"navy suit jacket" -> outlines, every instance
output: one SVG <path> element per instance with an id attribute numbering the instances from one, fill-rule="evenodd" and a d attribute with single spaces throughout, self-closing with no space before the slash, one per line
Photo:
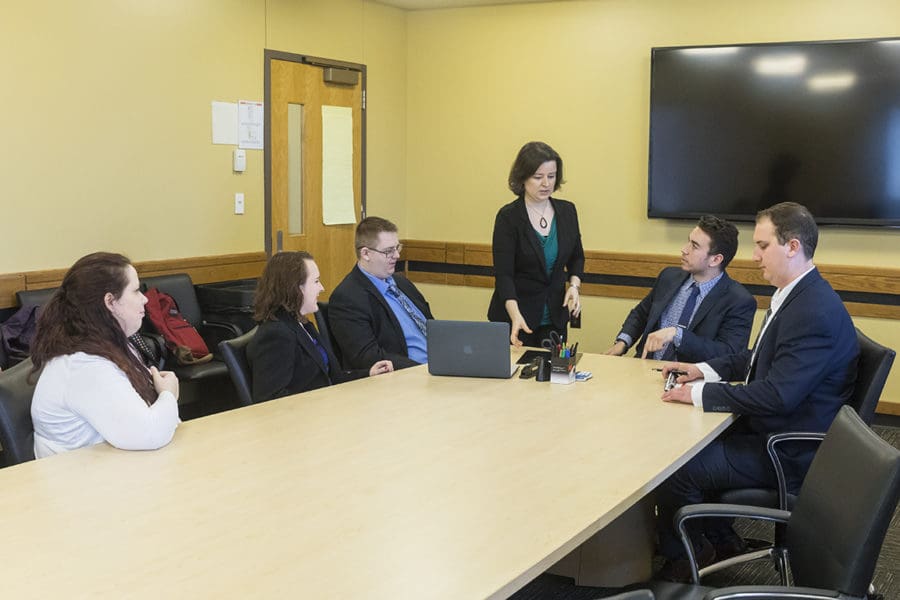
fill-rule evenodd
<path id="1" fill-rule="evenodd" d="M 369 375 L 367 370 L 343 371 L 334 355 L 327 335 L 317 335 L 317 339 L 328 354 L 328 368 L 301 323 L 297 321 L 296 317 L 285 312 L 279 312 L 275 321 L 262 322 L 247 347 L 246 354 L 252 373 L 252 395 L 254 403 L 261 402 L 318 388 Z"/>
<path id="2" fill-rule="evenodd" d="M 757 303 L 754 297 L 740 284 L 724 273 L 721 279 L 702 301 L 688 327 L 683 331 L 681 344 L 676 349 L 676 360 L 683 362 L 703 362 L 715 357 L 737 353 L 747 349 Z M 640 357 L 648 335 L 659 329 L 662 315 L 690 274 L 678 267 L 667 267 L 659 274 L 650 292 L 629 314 L 620 330 L 638 341 L 635 346 L 636 356 Z"/>
<path id="3" fill-rule="evenodd" d="M 705 411 L 730 412 L 742 415 L 734 434 L 724 438 L 726 456 L 733 467 L 751 476 L 771 467 L 764 445 L 769 434 L 786 431 L 823 432 L 827 430 L 840 407 L 849 400 L 855 383 L 859 348 L 853 323 L 839 296 L 815 269 L 801 279 L 769 322 L 763 337 L 757 341 L 757 353 L 748 385 L 706 384 L 703 389 L 703 405 Z M 707 361 L 709 365 L 726 381 L 743 381 L 749 368 L 752 352 L 748 351 Z M 796 488 L 809 466 L 815 451 L 809 444 L 786 448 L 783 454 L 786 473 Z"/>
<path id="4" fill-rule="evenodd" d="M 512 299 L 517 300 L 520 312 L 531 330 L 539 327 L 545 305 L 549 305 L 551 319 L 556 329 L 565 330 L 568 320 L 568 312 L 563 306 L 566 281 L 572 274 L 582 278 L 585 260 L 575 205 L 569 201 L 552 198 L 550 200 L 555 212 L 558 246 L 558 256 L 553 270 L 548 277 L 544 252 L 537 235 L 529 220 L 524 198 L 520 197 L 499 209 L 495 221 L 492 246 L 494 265 L 495 287 L 488 311 L 488 319 L 492 321 L 509 322 L 510 318 L 505 308 L 505 301 Z"/>
<path id="5" fill-rule="evenodd" d="M 385 359 L 391 360 L 395 369 L 410 367 L 420 364 L 408 358 L 408 350 L 402 328 L 392 309 L 383 296 L 365 274 L 356 265 L 332 293 L 329 299 L 328 318 L 330 330 L 342 354 L 346 367 L 369 370 L 375 362 Z M 434 318 L 427 302 L 414 284 L 396 272 L 392 277 L 398 287 L 429 320 Z"/>

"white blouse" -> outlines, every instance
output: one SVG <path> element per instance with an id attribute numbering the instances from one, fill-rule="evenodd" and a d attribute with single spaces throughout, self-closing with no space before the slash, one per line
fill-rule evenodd
<path id="1" fill-rule="evenodd" d="M 148 406 L 134 388 L 124 372 L 112 362 L 102 357 L 79 352 L 74 354 L 55 357 L 46 364 L 38 380 L 32 402 L 31 413 L 35 431 L 34 450 L 36 459 L 106 441 L 117 448 L 129 450 L 147 450 L 160 448 L 170 442 L 179 423 L 177 399 L 170 391 L 162 392 L 152 406 Z"/>

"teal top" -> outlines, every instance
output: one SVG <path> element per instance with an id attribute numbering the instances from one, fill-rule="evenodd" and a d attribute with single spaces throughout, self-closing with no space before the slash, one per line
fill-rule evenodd
<path id="1" fill-rule="evenodd" d="M 557 224 L 555 214 L 551 221 L 550 229 L 547 236 L 536 234 L 543 248 L 548 278 L 553 271 L 558 257 L 559 250 L 557 232 Z M 549 306 L 545 304 L 540 325 L 547 325 L 552 324 Z"/>

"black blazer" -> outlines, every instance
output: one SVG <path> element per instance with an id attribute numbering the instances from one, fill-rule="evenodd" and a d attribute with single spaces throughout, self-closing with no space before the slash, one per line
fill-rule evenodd
<path id="1" fill-rule="evenodd" d="M 329 363 L 327 370 L 320 353 L 313 344 L 303 326 L 297 321 L 296 317 L 285 312 L 279 312 L 276 321 L 268 321 L 261 324 L 246 349 L 247 359 L 252 371 L 252 395 L 254 403 L 261 402 L 367 376 L 369 370 L 343 371 L 335 358 L 327 335 L 318 336 L 314 330 L 310 332 L 326 350 Z"/>
<path id="2" fill-rule="evenodd" d="M 739 471 L 755 476 L 760 468 L 771 469 L 764 442 L 769 434 L 784 431 L 826 432 L 841 406 L 849 400 L 855 384 L 859 349 L 854 325 L 840 298 L 818 272 L 814 270 L 801 279 L 769 323 L 764 336 L 758 342 L 757 355 L 748 385 L 706 384 L 702 391 L 704 411 L 740 413 L 739 430 L 751 435 L 732 435 L 725 438 L 725 452 L 730 464 Z M 752 352 L 746 351 L 707 362 L 726 382 L 745 379 Z M 786 472 L 795 487 L 808 468 L 815 451 L 807 444 L 786 449 L 782 454 Z"/>
<path id="3" fill-rule="evenodd" d="M 495 221 L 492 244 L 495 281 L 495 287 L 488 311 L 488 319 L 492 321 L 511 322 L 504 303 L 511 299 L 517 300 L 520 311 L 529 327 L 533 330 L 539 326 L 545 305 L 549 305 L 551 318 L 556 329 L 564 330 L 568 321 L 568 312 L 562 305 L 565 294 L 565 282 L 572 274 L 582 278 L 585 262 L 576 208 L 570 201 L 550 198 L 555 213 L 559 251 L 557 260 L 551 275 L 547 275 L 544 253 L 537 234 L 529 221 L 524 198 L 520 197 L 498 210 Z"/>
<path id="4" fill-rule="evenodd" d="M 722 278 L 702 301 L 689 326 L 682 332 L 682 342 L 676 349 L 676 360 L 686 362 L 702 362 L 716 357 L 737 353 L 747 349 L 757 303 L 754 297 L 743 286 L 724 273 Z M 648 335 L 659 329 L 662 315 L 690 274 L 678 267 L 667 267 L 659 274 L 650 292 L 629 314 L 620 330 L 635 340 L 636 357 L 640 357 Z"/>
<path id="5" fill-rule="evenodd" d="M 408 357 L 408 350 L 402 328 L 391 307 L 367 276 L 356 266 L 333 291 L 329 300 L 328 318 L 330 330 L 342 354 L 346 367 L 369 369 L 375 362 L 385 359 L 391 360 L 395 369 L 419 365 Z M 427 302 L 414 284 L 396 272 L 392 277 L 398 287 L 429 320 L 434 318 Z"/>

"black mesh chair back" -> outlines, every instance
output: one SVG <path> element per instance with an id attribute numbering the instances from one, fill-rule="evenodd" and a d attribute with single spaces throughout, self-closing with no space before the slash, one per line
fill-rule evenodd
<path id="1" fill-rule="evenodd" d="M 786 545 L 795 585 L 836 590 L 853 597 L 864 597 L 868 589 L 886 532 L 900 497 L 900 451 L 876 435 L 850 407 L 843 406 L 818 450 L 794 506 L 786 531 Z"/>
<path id="2" fill-rule="evenodd" d="M 895 351 L 876 342 L 857 329 L 857 337 L 860 348 L 860 352 L 857 373 L 857 382 L 852 396 L 849 403 L 857 412 L 866 424 L 871 424 L 882 392 L 896 355 Z"/>
<path id="3" fill-rule="evenodd" d="M 246 357 L 246 347 L 257 331 L 258 327 L 255 327 L 246 333 L 236 338 L 220 342 L 219 347 L 223 361 L 227 367 L 230 376 L 233 383 L 241 406 L 248 406 L 253 403 L 252 396 L 252 371 Z"/>
<path id="4" fill-rule="evenodd" d="M 31 408 L 34 386 L 27 381 L 32 369 L 31 359 L 26 360 L 7 370 L 0 372 L 0 446 L 2 446 L 5 465 L 8 466 L 34 460 L 34 430 L 31 415 Z"/>

